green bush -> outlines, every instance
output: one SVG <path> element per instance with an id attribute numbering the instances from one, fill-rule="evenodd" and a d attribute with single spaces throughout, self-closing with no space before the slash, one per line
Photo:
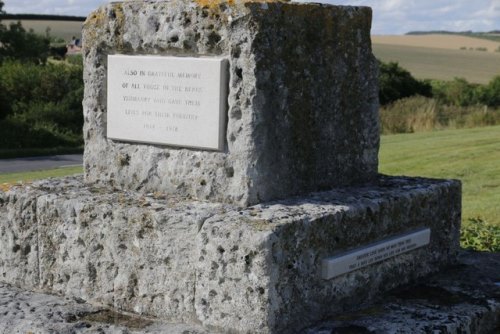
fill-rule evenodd
<path id="1" fill-rule="evenodd" d="M 438 100 L 419 96 L 415 96 L 398 100 L 381 108 L 380 113 L 381 126 L 383 134 L 398 133 L 408 133 L 426 131 L 437 129 L 452 128 L 467 128 L 481 126 L 495 125 L 500 124 L 500 110 L 481 105 L 463 107 L 447 105 L 442 103 Z"/>
<path id="2" fill-rule="evenodd" d="M 409 72 L 401 67 L 396 63 L 392 62 L 387 64 L 379 61 L 379 97 L 381 105 L 385 105 L 400 99 L 411 96 L 418 95 L 429 97 L 432 97 L 432 88 L 429 83 L 415 79 Z"/>
<path id="3" fill-rule="evenodd" d="M 482 86 L 479 92 L 480 100 L 482 103 L 492 107 L 500 107 L 500 74 L 491 80 L 488 85 Z"/>
<path id="4" fill-rule="evenodd" d="M 487 85 L 473 84 L 462 78 L 456 78 L 451 81 L 441 81 L 435 80 L 431 81 L 433 96 L 443 104 L 465 107 L 465 106 L 484 105 L 491 107 L 500 107 L 500 76 L 496 76 Z"/>
<path id="5" fill-rule="evenodd" d="M 41 96 L 39 86 L 41 80 L 42 68 L 33 64 L 23 64 L 19 62 L 9 61 L 0 66 L 0 90 L 2 93 L 2 104 L 0 112 L 0 120 L 12 113 L 12 105 L 19 102 L 34 100 L 36 96 Z"/>
<path id="6" fill-rule="evenodd" d="M 48 123 L 38 122 L 34 124 L 29 124 L 17 119 L 7 119 L 3 120 L 0 120 L 0 130 L 2 134 L 0 137 L 0 149 L 14 149 L 37 148 L 62 147 L 76 147 L 81 145 L 82 143 L 81 135 L 59 128 L 52 123 Z"/>
<path id="7" fill-rule="evenodd" d="M 481 104 L 480 93 L 481 86 L 477 84 L 472 84 L 461 78 L 456 78 L 451 81 L 441 81 L 435 80 L 431 81 L 433 96 L 441 102 L 439 103 L 456 106 L 461 106 L 461 107 Z"/>
<path id="8" fill-rule="evenodd" d="M 81 54 L 72 54 L 74 55 L 69 55 L 66 57 L 66 61 L 70 64 L 80 66 L 82 66 L 83 62 L 83 58 Z"/>
<path id="9" fill-rule="evenodd" d="M 55 56 L 62 58 L 66 51 L 65 45 L 55 45 L 50 49 L 50 29 L 46 30 L 46 36 L 40 36 L 31 31 L 26 31 L 18 21 L 7 27 L 0 23 L 0 134 L 0 149 L 15 149 L 81 146 L 83 141 L 82 137 L 83 115 L 81 102 L 83 97 L 82 63 L 69 64 L 71 63 L 47 64 L 47 58 L 50 52 Z M 0 20 L 4 2 L 0 0 Z"/>
<path id="10" fill-rule="evenodd" d="M 500 252 L 500 226 L 489 224 L 480 218 L 470 218 L 467 223 L 465 223 L 461 230 L 461 244 L 463 248 L 477 250 L 477 251 Z"/>
<path id="11" fill-rule="evenodd" d="M 380 103 L 382 107 L 404 98 L 418 95 L 426 97 L 434 97 L 442 105 L 446 105 L 464 107 L 481 105 L 485 105 L 491 107 L 500 107 L 500 75 L 493 78 L 488 85 L 484 85 L 469 83 L 466 79 L 460 78 L 456 78 L 451 81 L 443 81 L 437 80 L 423 81 L 415 79 L 408 71 L 398 65 L 398 63 L 384 63 L 379 61 L 379 95 Z"/>
<path id="12" fill-rule="evenodd" d="M 49 64 L 42 66 L 31 64 L 26 64 L 16 61 L 8 61 L 0 66 L 0 88 L 6 99 L 2 105 L 3 109 L 0 118 L 7 116 L 12 110 L 12 106 L 20 102 L 42 101 L 51 102 L 58 102 L 65 99 L 69 93 L 81 89 L 83 85 L 82 78 L 82 66 L 68 66 L 64 64 Z"/>
<path id="13" fill-rule="evenodd" d="M 23 148 L 65 146 L 78 146 L 82 144 L 83 111 L 81 103 L 83 96 L 82 66 L 69 65 L 64 63 L 56 64 L 38 65 L 31 63 L 22 63 L 18 61 L 7 61 L 0 66 L 0 129 L 3 137 L 0 141 L 0 148 Z"/>

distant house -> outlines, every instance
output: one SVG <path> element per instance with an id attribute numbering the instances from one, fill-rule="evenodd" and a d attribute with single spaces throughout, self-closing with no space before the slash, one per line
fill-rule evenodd
<path id="1" fill-rule="evenodd" d="M 81 44 L 81 40 L 73 36 L 71 41 L 68 45 L 67 43 L 67 55 L 69 55 L 80 54 L 81 52 L 82 47 Z"/>

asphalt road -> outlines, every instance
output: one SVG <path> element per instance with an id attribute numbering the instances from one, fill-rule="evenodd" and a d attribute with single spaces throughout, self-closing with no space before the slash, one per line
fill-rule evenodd
<path id="1" fill-rule="evenodd" d="M 19 158 L 13 159 L 0 159 L 0 173 L 6 173 L 21 172 L 41 170 L 50 169 L 60 167 L 66 167 L 82 165 L 83 163 L 83 156 L 80 154 L 72 154 L 70 155 L 44 156 L 40 157 Z"/>

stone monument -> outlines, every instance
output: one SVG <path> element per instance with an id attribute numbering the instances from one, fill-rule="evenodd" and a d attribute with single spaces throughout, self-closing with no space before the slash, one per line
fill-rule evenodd
<path id="1" fill-rule="evenodd" d="M 367 8 L 295 3 L 172 0 L 155 2 L 131 1 L 108 4 L 91 13 L 84 26 L 84 135 L 85 139 L 84 176 L 42 181 L 9 191 L 0 198 L 0 280 L 24 288 L 71 296 L 121 310 L 175 322 L 200 323 L 206 328 L 230 333 L 291 333 L 342 310 L 353 309 L 381 293 L 424 276 L 453 261 L 459 246 L 461 188 L 458 181 L 382 176 L 377 173 L 379 144 L 377 70 L 370 43 L 371 10 Z"/>

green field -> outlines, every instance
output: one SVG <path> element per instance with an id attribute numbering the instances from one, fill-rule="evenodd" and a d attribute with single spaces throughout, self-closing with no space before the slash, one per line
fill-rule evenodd
<path id="1" fill-rule="evenodd" d="M 463 221 L 479 217 L 492 224 L 500 226 L 500 126 L 481 128 L 437 131 L 421 133 L 382 136 L 381 140 L 380 163 L 380 173 L 394 175 L 423 176 L 437 178 L 449 178 L 460 179 L 463 183 Z"/>
<path id="2" fill-rule="evenodd" d="M 415 32 L 409 32 L 405 35 L 419 35 L 440 34 L 444 34 L 454 36 L 460 36 L 471 37 L 488 40 L 495 41 L 499 41 L 500 43 L 500 35 L 499 33 L 489 32 L 460 32 L 440 31 L 419 31 Z"/>
<path id="3" fill-rule="evenodd" d="M 0 190 L 6 190 L 13 184 L 23 182 L 23 183 L 45 178 L 54 177 L 59 177 L 77 174 L 83 173 L 83 167 L 79 166 L 75 167 L 69 167 L 59 168 L 47 170 L 28 172 L 6 173 L 0 175 Z"/>
<path id="4" fill-rule="evenodd" d="M 420 79 L 428 79 L 451 80 L 458 76 L 466 79 L 470 82 L 487 84 L 495 75 L 500 75 L 500 52 L 486 52 L 462 50 L 451 50 L 431 48 L 403 46 L 379 44 L 373 44 L 373 51 L 376 57 L 385 62 L 397 62 L 403 67 L 410 71 L 414 76 Z"/>
<path id="5" fill-rule="evenodd" d="M 33 29 L 37 33 L 42 35 L 46 34 L 47 27 L 50 27 L 50 35 L 54 37 L 58 37 L 63 39 L 69 42 L 74 35 L 77 38 L 81 38 L 82 32 L 82 22 L 68 21 L 39 20 L 20 20 L 22 24 L 25 29 Z M 2 20 L 2 24 L 8 25 L 12 22 L 16 22 L 16 20 Z"/>

